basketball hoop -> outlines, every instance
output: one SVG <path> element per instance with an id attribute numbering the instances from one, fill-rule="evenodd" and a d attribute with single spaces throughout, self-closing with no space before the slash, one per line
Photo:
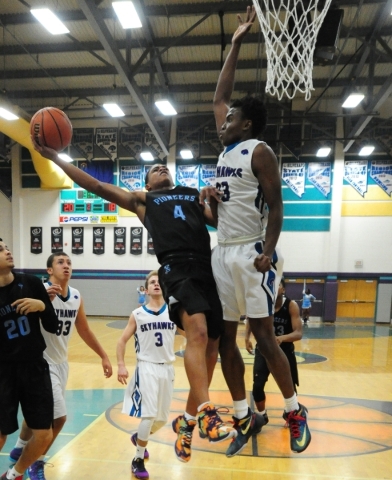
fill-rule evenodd
<path id="1" fill-rule="evenodd" d="M 304 94 L 307 102 L 311 97 L 311 90 L 314 90 L 312 81 L 313 57 L 318 33 L 332 0 L 321 1 L 317 0 L 252 0 L 255 8 L 265 40 L 267 57 L 267 75 L 266 92 L 272 95 L 277 95 L 280 101 L 285 94 L 289 99 L 293 99 L 297 91 Z"/>

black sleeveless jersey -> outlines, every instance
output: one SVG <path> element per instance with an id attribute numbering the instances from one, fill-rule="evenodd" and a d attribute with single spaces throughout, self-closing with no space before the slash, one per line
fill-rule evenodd
<path id="1" fill-rule="evenodd" d="M 193 188 L 181 186 L 176 186 L 175 188 L 166 190 L 159 190 L 146 193 L 146 208 L 144 224 L 152 236 L 155 252 L 159 261 L 161 264 L 166 254 L 183 254 L 191 253 L 205 257 L 211 257 L 210 237 L 205 224 L 202 207 L 199 203 L 199 192 Z"/>
<path id="2" fill-rule="evenodd" d="M 280 309 L 274 313 L 274 327 L 276 336 L 286 335 L 293 332 L 293 331 L 289 309 L 289 305 L 291 301 L 289 298 L 286 298 Z M 283 342 L 279 345 L 283 350 L 287 350 L 289 351 L 294 350 L 294 346 L 293 342 Z"/>

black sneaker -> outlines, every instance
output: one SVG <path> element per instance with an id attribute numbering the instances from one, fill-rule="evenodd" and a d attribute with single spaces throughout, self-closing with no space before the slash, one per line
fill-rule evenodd
<path id="1" fill-rule="evenodd" d="M 138 458 L 134 458 L 131 465 L 131 469 L 134 476 L 139 479 L 145 479 L 149 478 L 149 475 L 144 465 L 144 459 Z"/>
<path id="2" fill-rule="evenodd" d="M 299 410 L 290 412 L 289 411 L 287 419 L 290 431 L 290 442 L 291 450 L 296 453 L 300 453 L 304 451 L 309 445 L 311 440 L 311 435 L 307 423 L 307 409 L 303 405 L 299 404 Z"/>
<path id="3" fill-rule="evenodd" d="M 237 432 L 237 436 L 233 439 L 228 448 L 226 452 L 226 457 L 232 457 L 236 455 L 242 451 L 246 445 L 249 439 L 252 435 L 257 434 L 261 431 L 262 427 L 268 423 L 269 421 L 267 414 L 265 413 L 261 415 L 260 413 L 252 412 L 248 407 L 248 415 L 242 419 L 238 419 L 233 415 L 234 427 Z"/>

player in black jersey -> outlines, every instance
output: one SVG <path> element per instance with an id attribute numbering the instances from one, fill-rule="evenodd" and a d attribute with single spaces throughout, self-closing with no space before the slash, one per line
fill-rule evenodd
<path id="1" fill-rule="evenodd" d="M 284 296 L 285 292 L 285 284 L 282 278 L 279 287 L 275 306 L 274 321 L 274 328 L 277 342 L 285 354 L 289 362 L 294 389 L 296 392 L 296 386 L 299 386 L 299 382 L 298 371 L 294 343 L 302 338 L 302 325 L 298 303 Z M 253 372 L 253 389 L 252 391 L 257 410 L 263 414 L 267 424 L 268 420 L 265 406 L 266 402 L 266 397 L 264 388 L 270 373 L 267 363 L 256 344 L 254 352 L 255 356 Z M 253 353 L 253 347 L 250 339 L 251 333 L 249 322 L 246 323 L 245 346 L 249 353 Z"/>
<path id="2" fill-rule="evenodd" d="M 200 436 L 212 442 L 219 442 L 235 437 L 237 432 L 232 426 L 224 425 L 209 397 L 209 386 L 217 359 L 219 338 L 223 330 L 223 314 L 211 268 L 211 258 L 210 237 L 205 224 L 215 224 L 210 210 L 199 204 L 199 193 L 196 189 L 180 186 L 175 187 L 168 168 L 164 165 L 153 165 L 146 176 L 146 192 L 130 192 L 108 183 L 101 182 L 74 166 L 60 159 L 57 152 L 49 148 L 41 146 L 32 138 L 36 150 L 42 155 L 55 163 L 73 180 L 81 187 L 136 214 L 151 234 L 156 254 L 161 267 L 159 271 L 159 282 L 163 290 L 165 301 L 169 305 L 170 319 L 180 328 L 186 331 L 187 343 L 184 358 L 184 363 L 190 386 L 190 391 L 185 414 L 177 418 L 173 423 L 173 429 L 178 436 L 175 451 L 178 459 L 185 462 L 189 461 L 191 452 L 191 437 L 197 418 Z"/>
<path id="3" fill-rule="evenodd" d="M 39 457 L 41 453 L 50 443 L 52 436 L 51 426 L 53 417 L 53 396 L 48 364 L 42 355 L 46 345 L 40 329 L 40 319 L 45 330 L 54 334 L 58 327 L 58 320 L 48 295 L 40 279 L 31 275 L 13 273 L 14 264 L 11 252 L 0 238 L 0 450 L 4 446 L 7 436 L 18 429 L 17 413 L 20 403 L 26 423 L 32 429 L 33 435 L 16 464 L 0 477 L 1 480 L 10 479 L 22 480 L 25 470 Z"/>

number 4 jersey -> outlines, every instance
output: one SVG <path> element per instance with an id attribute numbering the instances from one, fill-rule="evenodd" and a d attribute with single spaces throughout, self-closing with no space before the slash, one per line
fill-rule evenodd
<path id="1" fill-rule="evenodd" d="M 59 325 L 56 333 L 50 334 L 41 328 L 47 347 L 44 353 L 44 357 L 49 364 L 58 364 L 66 362 L 68 357 L 68 345 L 75 323 L 76 318 L 78 313 L 81 301 L 81 296 L 78 290 L 69 286 L 68 289 L 68 294 L 66 298 L 62 297 L 58 295 L 51 301 L 59 321 Z M 44 283 L 46 289 L 52 284 L 48 283 Z"/>

